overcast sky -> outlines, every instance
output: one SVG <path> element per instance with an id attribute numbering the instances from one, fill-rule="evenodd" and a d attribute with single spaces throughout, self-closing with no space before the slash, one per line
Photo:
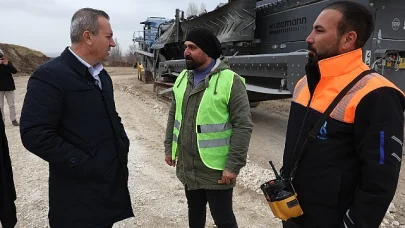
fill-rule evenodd
<path id="1" fill-rule="evenodd" d="M 89 7 L 104 10 L 109 14 L 112 27 L 114 34 L 123 50 L 124 53 L 132 43 L 132 36 L 135 31 L 141 31 L 143 28 L 140 22 L 151 16 L 174 18 L 176 7 L 185 11 L 191 1 L 187 0 L 0 0 L 0 43 L 10 43 L 25 46 L 46 53 L 61 53 L 65 47 L 70 45 L 70 21 L 73 14 L 76 10 L 85 7 Z M 220 2 L 227 2 L 227 0 L 200 0 L 195 2 L 199 7 L 202 1 L 206 7 L 207 11 L 212 11 Z"/>

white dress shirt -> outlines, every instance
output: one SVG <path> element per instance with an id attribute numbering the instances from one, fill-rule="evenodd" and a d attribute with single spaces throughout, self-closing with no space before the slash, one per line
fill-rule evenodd
<path id="1" fill-rule="evenodd" d="M 90 74 L 93 76 L 100 89 L 102 89 L 101 80 L 100 82 L 99 74 L 103 69 L 103 65 L 101 63 L 95 64 L 97 65 L 92 66 L 85 61 L 73 52 L 73 51 L 69 46 L 69 49 L 74 56 L 89 69 Z"/>

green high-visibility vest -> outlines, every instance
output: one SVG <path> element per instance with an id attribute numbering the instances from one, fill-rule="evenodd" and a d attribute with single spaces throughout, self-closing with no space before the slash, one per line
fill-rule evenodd
<path id="1" fill-rule="evenodd" d="M 232 134 L 232 126 L 229 120 L 229 115 L 228 106 L 235 73 L 230 70 L 224 70 L 219 73 L 212 75 L 208 86 L 205 90 L 198 109 L 195 129 L 197 136 L 197 144 L 201 159 L 206 166 L 212 169 L 219 170 L 223 170 L 225 166 L 230 148 L 230 138 Z M 182 108 L 184 96 L 187 86 L 187 70 L 184 70 L 178 77 L 173 87 L 174 97 L 176 104 L 175 121 L 173 130 L 172 157 L 173 161 L 177 157 L 178 145 L 178 139 L 181 130 L 182 116 Z M 245 82 L 244 78 L 240 77 L 244 84 Z"/>

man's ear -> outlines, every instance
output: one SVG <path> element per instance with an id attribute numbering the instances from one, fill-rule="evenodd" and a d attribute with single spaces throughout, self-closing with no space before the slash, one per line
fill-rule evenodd
<path id="1" fill-rule="evenodd" d="M 350 31 L 342 36 L 341 43 L 341 47 L 345 52 L 350 51 L 355 49 L 356 45 L 357 37 L 357 33 L 354 31 Z"/>
<path id="2" fill-rule="evenodd" d="M 91 44 L 93 40 L 93 35 L 88 31 L 84 31 L 82 37 L 83 35 L 83 39 L 87 44 Z"/>

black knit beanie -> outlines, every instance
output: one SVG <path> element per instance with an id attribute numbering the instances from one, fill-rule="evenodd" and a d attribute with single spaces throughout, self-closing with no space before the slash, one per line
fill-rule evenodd
<path id="1" fill-rule="evenodd" d="M 186 41 L 194 42 L 193 43 L 195 44 L 210 57 L 214 59 L 215 59 L 219 58 L 222 52 L 220 43 L 216 36 L 209 30 L 204 28 L 197 28 L 192 30 L 187 34 Z"/>

